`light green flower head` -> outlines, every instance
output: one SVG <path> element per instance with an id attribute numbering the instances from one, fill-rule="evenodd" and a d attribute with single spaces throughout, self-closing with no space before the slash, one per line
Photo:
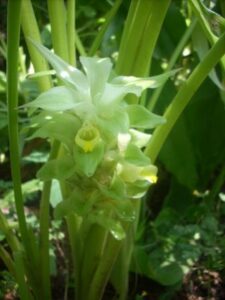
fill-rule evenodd
<path id="1" fill-rule="evenodd" d="M 46 48 L 33 42 L 34 45 L 51 64 L 60 80 L 64 85 L 55 87 L 39 95 L 37 99 L 25 106 L 42 109 L 33 119 L 33 124 L 37 124 L 38 128 L 31 137 L 53 138 L 60 141 L 65 148 L 66 158 L 45 164 L 38 174 L 41 179 L 50 179 L 55 178 L 59 180 L 64 179 L 68 180 L 77 186 L 82 194 L 82 199 L 86 197 L 86 202 L 93 198 L 89 195 L 101 194 L 95 199 L 104 199 L 105 206 L 105 198 L 109 199 L 107 206 L 114 199 L 131 199 L 143 196 L 149 185 L 157 181 L 157 168 L 151 164 L 150 159 L 141 151 L 149 141 L 150 135 L 142 131 L 146 129 L 151 129 L 165 122 L 163 118 L 148 111 L 143 105 L 128 105 L 125 100 L 126 94 L 133 94 L 139 97 L 145 88 L 155 88 L 162 84 L 172 73 L 148 78 L 139 78 L 131 76 L 112 76 L 112 63 L 109 58 L 81 57 L 80 62 L 84 71 L 71 66 Z M 113 207 L 117 207 L 120 202 L 118 201 Z M 76 187 L 76 196 L 78 192 Z"/>
<path id="2" fill-rule="evenodd" d="M 133 94 L 139 97 L 144 89 L 149 88 L 155 88 L 162 84 L 168 77 L 168 74 L 147 78 L 139 78 L 131 76 L 121 76 L 110 78 L 112 68 L 112 64 L 109 58 L 100 58 L 80 57 L 80 61 L 84 69 L 84 73 L 76 68 L 67 64 L 67 63 L 44 47 L 40 45 L 34 44 L 38 49 L 52 65 L 58 76 L 65 85 L 61 86 L 55 87 L 46 92 L 41 94 L 37 99 L 28 105 L 34 107 L 41 108 L 50 112 L 69 112 L 74 113 L 82 122 L 87 122 L 93 126 L 96 126 L 103 136 L 103 139 L 115 139 L 117 135 L 128 131 L 130 127 L 134 128 L 147 129 L 153 128 L 163 122 L 162 118 L 149 112 L 145 107 L 137 105 L 127 105 L 124 99 L 127 94 Z"/>
<path id="3" fill-rule="evenodd" d="M 101 162 L 107 156 L 107 152 L 113 149 L 118 151 L 117 160 L 121 155 L 121 147 L 122 139 L 129 135 L 129 143 L 138 149 L 146 145 L 148 135 L 137 130 L 150 129 L 164 122 L 163 118 L 151 113 L 144 107 L 140 105 L 128 105 L 124 99 L 127 94 L 133 94 L 139 97 L 144 89 L 157 87 L 161 84 L 168 78 L 169 74 L 146 78 L 139 78 L 131 76 L 122 76 L 112 77 L 112 63 L 109 58 L 99 58 L 81 57 L 80 61 L 83 68 L 84 72 L 68 64 L 43 46 L 34 43 L 34 45 L 43 55 L 47 59 L 54 69 L 64 85 L 55 87 L 43 93 L 35 100 L 27 105 L 33 107 L 40 108 L 48 113 L 48 118 L 58 131 L 60 126 L 64 127 L 63 124 L 66 119 L 70 119 L 71 124 L 70 128 L 64 128 L 64 137 L 61 133 L 61 138 L 55 133 L 53 137 L 60 140 L 74 156 L 79 170 L 88 176 L 92 176 Z M 41 129 L 34 135 L 47 136 L 44 132 L 50 123 L 45 122 L 42 131 Z M 91 159 L 91 153 L 96 163 L 90 163 Z M 68 142 L 73 134 L 74 143 Z M 90 164 L 90 168 L 81 164 Z M 77 125 L 74 130 L 73 122 Z M 136 158 L 134 165 L 135 165 L 139 158 Z M 89 158 L 84 160 L 85 155 Z M 143 137 L 146 139 L 143 144 Z M 98 147 L 98 153 L 95 151 Z"/>

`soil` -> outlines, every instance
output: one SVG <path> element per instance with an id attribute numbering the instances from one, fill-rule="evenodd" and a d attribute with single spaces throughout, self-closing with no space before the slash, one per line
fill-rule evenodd
<path id="1" fill-rule="evenodd" d="M 146 278 L 138 278 L 139 283 L 137 285 L 135 294 L 141 295 L 143 300 L 160 300 L 164 299 L 177 300 L 225 300 L 225 277 L 219 273 L 214 271 L 197 269 L 187 275 L 184 279 L 183 283 L 181 287 L 178 291 L 162 286 L 157 283 Z M 133 296 L 128 299 L 131 300 L 135 300 L 135 296 Z M 169 294 L 171 295 L 169 299 Z"/>
<path id="2" fill-rule="evenodd" d="M 163 295 L 169 295 L 168 291 L 169 289 L 160 285 L 157 283 L 144 277 L 138 277 L 131 273 L 130 284 L 130 292 L 128 300 L 133 300 L 137 299 L 137 295 L 143 300 L 159 300 L 163 299 L 178 300 L 225 300 L 225 279 L 218 272 L 207 270 L 195 270 L 186 276 L 182 285 L 181 289 L 177 292 L 171 290 L 171 298 L 162 298 Z M 64 294 L 65 274 L 59 272 L 59 275 L 53 279 L 54 286 L 53 295 L 54 300 L 64 300 Z M 7 291 L 3 299 L 1 300 L 18 300 L 14 292 Z M 112 299 L 114 293 L 112 287 L 109 287 L 104 297 L 104 300 L 108 300 Z M 66 295 L 68 300 L 73 299 L 73 294 L 69 287 Z M 174 294 L 172 297 L 172 292 Z"/>

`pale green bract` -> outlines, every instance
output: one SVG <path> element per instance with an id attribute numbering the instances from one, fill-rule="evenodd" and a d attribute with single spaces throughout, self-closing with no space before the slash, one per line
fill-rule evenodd
<path id="1" fill-rule="evenodd" d="M 55 87 L 39 95 L 37 99 L 25 106 L 42 109 L 33 117 L 32 126 L 35 130 L 31 137 L 53 138 L 60 141 L 64 148 L 63 157 L 47 162 L 38 173 L 38 177 L 43 180 L 57 179 L 66 185 L 67 192 L 63 200 L 55 207 L 55 217 L 62 217 L 71 213 L 75 213 L 85 218 L 85 222 L 92 222 L 97 223 L 109 230 L 118 239 L 122 239 L 125 235 L 121 221 L 131 221 L 135 219 L 134 199 L 139 198 L 145 194 L 149 186 L 157 181 L 157 169 L 145 155 L 142 150 L 150 140 L 150 134 L 137 130 L 151 129 L 165 122 L 163 118 L 150 112 L 144 107 L 140 105 L 128 105 L 124 99 L 127 94 L 133 94 L 139 97 L 145 88 L 155 88 L 162 84 L 172 73 L 165 74 L 148 78 L 139 78 L 131 76 L 122 76 L 111 78 L 112 64 L 109 58 L 81 57 L 80 61 L 84 72 L 68 64 L 59 57 L 41 45 L 32 42 L 53 67 L 58 77 L 64 85 Z"/>

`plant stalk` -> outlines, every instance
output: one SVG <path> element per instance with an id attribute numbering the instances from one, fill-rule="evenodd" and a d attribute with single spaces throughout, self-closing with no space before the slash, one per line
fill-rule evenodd
<path id="1" fill-rule="evenodd" d="M 35 16 L 33 8 L 30 0 L 22 0 L 21 15 L 21 22 L 22 28 L 25 38 L 30 55 L 32 63 L 33 63 L 35 71 L 38 72 L 48 70 L 50 70 L 46 61 L 43 57 L 31 43 L 28 38 L 31 38 L 37 42 L 41 44 L 41 39 L 40 34 Z M 48 76 L 44 76 L 46 77 L 41 77 L 37 78 L 39 86 L 39 87 L 42 92 L 47 90 L 52 87 L 51 78 Z"/>
<path id="2" fill-rule="evenodd" d="M 133 0 L 131 4 L 123 33 L 119 51 L 119 55 L 116 67 L 117 74 L 140 76 L 147 76 L 149 73 L 153 52 L 168 8 L 171 1 L 167 0 L 156 1 L 154 0 L 138 0 L 140 1 Z"/>
<path id="3" fill-rule="evenodd" d="M 15 266 L 16 274 L 16 278 L 18 283 L 18 287 L 20 298 L 22 300 L 34 300 L 33 296 L 31 294 L 25 278 L 26 278 L 24 266 L 24 260 L 23 255 L 21 251 L 18 251 L 14 253 Z"/>
<path id="4" fill-rule="evenodd" d="M 9 143 L 10 153 L 11 169 L 12 179 L 14 187 L 14 192 L 16 208 L 21 236 L 23 243 L 28 254 L 30 248 L 28 231 L 24 212 L 22 191 L 21 186 L 20 161 L 19 141 L 18 130 L 18 109 L 17 111 L 18 103 L 18 71 L 17 73 L 18 61 L 19 38 L 20 34 L 20 21 L 21 1 L 17 0 L 15 1 L 8 1 L 8 16 L 7 25 L 8 23 L 7 38 L 8 43 L 7 52 L 7 95 L 9 134 Z"/>
<path id="5" fill-rule="evenodd" d="M 68 49 L 68 60 L 71 65 L 75 66 L 76 64 L 76 58 L 75 39 L 75 12 L 76 0 L 67 0 L 67 31 Z"/>
<path id="6" fill-rule="evenodd" d="M 0 257 L 2 261 L 3 261 L 5 265 L 8 269 L 11 274 L 15 277 L 16 275 L 15 269 L 15 265 L 10 255 L 3 247 L 3 246 L 0 245 Z"/>
<path id="7" fill-rule="evenodd" d="M 84 243 L 83 256 L 81 268 L 81 281 L 80 283 L 82 287 L 81 290 L 81 299 L 86 299 L 87 292 L 89 289 L 90 284 L 94 274 L 102 258 L 105 248 L 105 244 L 108 233 L 104 228 L 97 224 L 93 224 L 90 228 L 86 236 Z"/>
<path id="8" fill-rule="evenodd" d="M 105 248 L 101 260 L 90 284 L 88 297 L 85 299 L 90 300 L 101 300 L 107 283 L 109 279 L 113 266 L 117 258 L 122 245 L 123 241 L 116 240 L 111 234 L 109 234 Z"/>
<path id="9" fill-rule="evenodd" d="M 63 0 L 49 0 L 47 1 L 48 5 L 48 9 L 51 27 L 52 39 L 53 47 L 56 54 L 66 61 L 69 62 L 68 44 L 67 32 L 66 27 L 66 9 Z"/>

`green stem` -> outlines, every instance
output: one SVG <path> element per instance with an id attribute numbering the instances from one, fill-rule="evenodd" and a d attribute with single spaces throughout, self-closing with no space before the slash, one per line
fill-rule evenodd
<path id="1" fill-rule="evenodd" d="M 135 203 L 134 204 L 134 208 L 136 213 L 136 217 L 134 222 L 128 226 L 127 225 L 126 237 L 123 243 L 116 262 L 114 266 L 113 265 L 112 278 L 112 282 L 116 284 L 115 285 L 119 294 L 119 300 L 123 300 L 127 299 L 127 294 L 129 283 L 129 276 L 130 264 L 134 247 L 134 242 L 135 236 L 137 229 L 138 224 L 140 215 L 140 209 L 143 202 L 143 200 L 141 199 L 136 199 Z"/>
<path id="2" fill-rule="evenodd" d="M 155 130 L 151 138 L 151 140 L 145 151 L 145 152 L 151 159 L 153 163 L 156 159 L 167 137 L 168 136 L 177 120 L 189 102 L 196 91 L 207 76 L 210 71 L 219 61 L 223 56 L 225 52 L 225 34 L 223 34 L 216 43 L 210 50 L 180 89 L 172 102 L 166 111 L 164 115 L 167 121 L 166 124 L 159 127 Z"/>
<path id="3" fill-rule="evenodd" d="M 43 295 L 43 298 L 47 300 L 51 299 L 50 278 L 50 272 L 49 249 L 49 221 L 50 223 L 49 216 L 49 203 L 51 188 L 51 181 L 48 181 L 44 183 L 42 194 L 40 210 L 40 263 L 41 283 Z M 49 160 L 53 159 L 57 156 L 59 148 L 59 142 L 55 141 L 54 140 L 51 150 L 50 157 L 49 155 Z"/>
<path id="4" fill-rule="evenodd" d="M 3 246 L 0 245 L 0 257 L 8 269 L 11 274 L 15 277 L 16 276 L 15 267 L 14 263 L 10 255 L 3 247 Z"/>
<path id="5" fill-rule="evenodd" d="M 40 34 L 35 16 L 32 5 L 30 0 L 22 0 L 21 15 L 21 22 L 22 28 L 33 65 L 36 72 L 44 71 L 49 69 L 48 65 L 43 57 L 37 50 L 30 42 L 28 38 L 31 38 L 37 42 L 41 44 L 41 39 Z M 43 91 L 47 90 L 52 87 L 51 79 L 48 75 L 44 77 L 40 77 L 37 79 L 41 91 Z"/>
<path id="6" fill-rule="evenodd" d="M 16 272 L 16 278 L 18 283 L 20 299 L 23 300 L 34 300 L 27 285 L 25 278 L 26 278 L 25 274 L 24 263 L 23 264 L 24 260 L 23 255 L 21 251 L 19 251 L 14 253 L 15 266 Z"/>
<path id="7" fill-rule="evenodd" d="M 75 66 L 76 62 L 76 58 L 75 41 L 75 10 L 76 0 L 68 0 L 67 3 L 67 31 L 68 49 L 68 54 L 69 62 L 70 64 Z"/>
<path id="8" fill-rule="evenodd" d="M 100 262 L 91 282 L 89 289 L 89 296 L 85 299 L 90 300 L 101 300 L 107 283 L 109 279 L 113 266 L 117 258 L 122 245 L 123 241 L 116 240 L 111 234 L 109 234 L 106 246 Z"/>
<path id="9" fill-rule="evenodd" d="M 122 0 L 116 0 L 116 1 L 113 5 L 111 9 L 107 14 L 105 17 L 105 21 L 98 33 L 89 51 L 89 56 L 91 56 L 95 55 L 102 41 L 104 35 L 109 25 L 119 8 L 122 2 Z"/>
<path id="10" fill-rule="evenodd" d="M 5 236 L 8 244 L 12 252 L 17 251 L 21 248 L 21 246 L 17 238 L 11 229 L 7 221 L 1 211 L 0 212 L 0 229 Z"/>
<path id="11" fill-rule="evenodd" d="M 81 220 L 76 215 L 72 214 L 68 216 L 67 217 L 66 219 L 68 231 L 70 243 L 72 260 L 73 264 L 74 281 L 75 285 L 75 299 L 80 299 L 80 290 L 81 282 L 80 277 L 81 269 L 80 265 L 81 259 L 81 246 L 83 241 L 80 238 L 80 226 Z"/>
<path id="12" fill-rule="evenodd" d="M 77 32 L 76 30 L 75 32 L 75 39 L 77 50 L 79 51 L 80 55 L 84 56 L 88 56 L 87 55 L 86 51 L 83 45 Z"/>
<path id="13" fill-rule="evenodd" d="M 40 211 L 40 254 L 38 259 L 40 268 L 40 277 L 34 280 L 40 282 L 41 288 L 36 286 L 35 290 L 38 295 L 45 299 L 51 299 L 50 282 L 50 276 L 49 253 L 49 201 L 51 186 L 51 182 L 45 182 L 44 184 L 41 202 Z M 32 6 L 30 0 L 24 0 L 22 8 L 23 12 L 23 29 L 25 36 L 37 41 L 41 43 L 40 35 L 36 20 Z M 48 70 L 48 66 L 46 62 L 43 58 L 41 54 L 35 49 L 28 39 L 27 40 L 28 48 L 36 71 L 43 71 Z M 41 78 L 43 83 L 40 86 L 41 91 L 49 89 L 52 85 L 49 77 Z M 50 158 L 51 159 L 55 156 L 58 148 L 58 142 L 54 142 L 53 147 L 51 151 Z"/>
<path id="14" fill-rule="evenodd" d="M 154 0 L 139 0 L 141 1 L 132 0 L 123 34 L 120 46 L 119 55 L 116 67 L 117 74 L 143 76 L 148 75 L 151 63 L 153 53 L 158 36 L 160 32 L 165 15 L 171 1 L 167 0 L 156 1 Z"/>
<path id="15" fill-rule="evenodd" d="M 25 216 L 24 212 L 22 191 L 21 187 L 20 160 L 19 147 L 18 124 L 18 112 L 17 108 L 18 104 L 18 75 L 17 71 L 18 61 L 19 37 L 20 33 L 20 17 L 21 1 L 18 0 L 14 1 L 8 1 L 8 16 L 7 25 L 8 23 L 7 38 L 8 43 L 7 52 L 7 91 L 8 119 L 10 155 L 11 167 L 11 171 L 14 188 L 15 201 L 20 231 L 23 243 L 28 254 L 30 247 L 29 242 L 29 238 Z"/>
<path id="16" fill-rule="evenodd" d="M 223 18 L 225 15 L 225 4 L 224 0 L 220 0 L 220 4 Z"/>
<path id="17" fill-rule="evenodd" d="M 84 243 L 83 256 L 81 270 L 81 299 L 86 299 L 87 293 L 88 293 L 90 284 L 94 274 L 102 258 L 103 253 L 104 251 L 107 234 L 108 234 L 106 230 L 102 227 L 97 224 L 95 224 L 91 226 L 89 231 L 85 239 Z"/>
<path id="18" fill-rule="evenodd" d="M 48 9 L 51 26 L 52 40 L 54 50 L 56 54 L 69 63 L 68 44 L 66 26 L 66 11 L 65 7 L 64 2 L 63 0 L 49 0 L 47 1 L 48 5 Z"/>
<path id="19" fill-rule="evenodd" d="M 192 33 L 197 23 L 197 19 L 195 19 L 187 29 L 177 46 L 174 51 L 171 57 L 165 72 L 171 71 L 175 64 L 180 54 L 184 48 Z M 161 93 L 165 85 L 162 85 L 154 91 L 153 95 L 151 97 L 150 102 L 148 106 L 149 111 L 153 111 Z"/>

